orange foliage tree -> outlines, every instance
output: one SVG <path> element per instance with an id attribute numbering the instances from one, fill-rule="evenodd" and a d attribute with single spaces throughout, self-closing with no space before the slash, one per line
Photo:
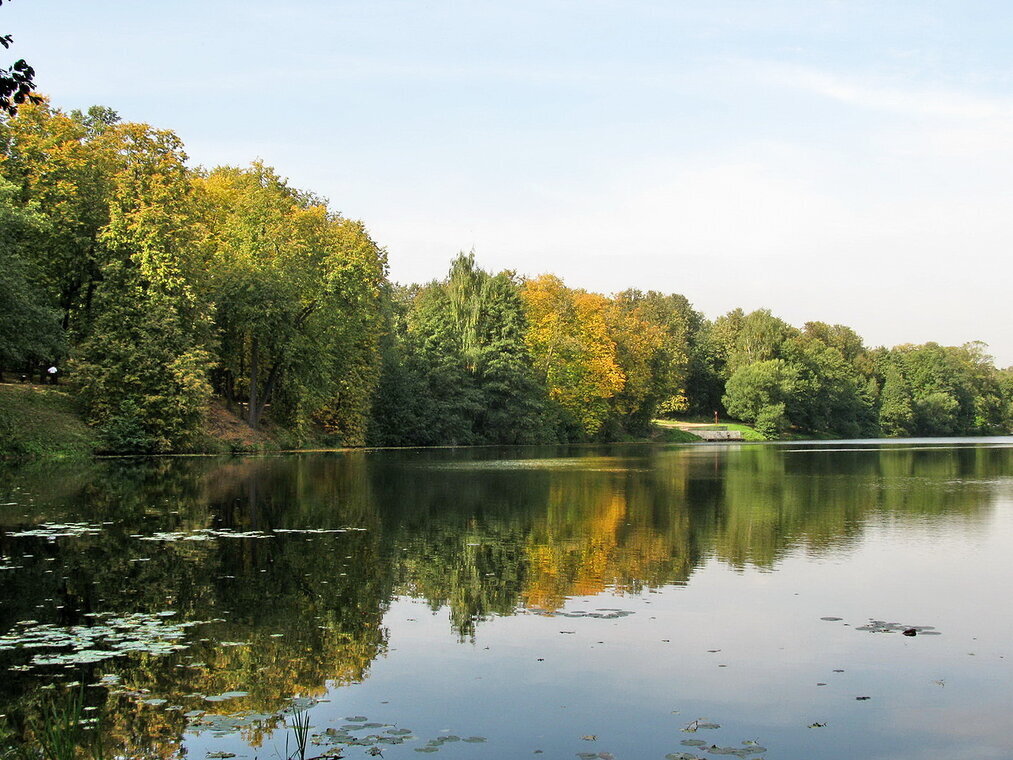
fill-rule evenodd
<path id="1" fill-rule="evenodd" d="M 617 360 L 616 344 L 610 335 L 608 319 L 608 300 L 600 295 L 567 288 L 560 279 L 552 275 L 544 275 L 525 281 L 521 293 L 528 323 L 526 343 L 533 357 L 535 369 L 543 379 L 551 399 L 557 402 L 571 418 L 584 436 L 593 437 L 603 426 L 610 413 L 610 401 L 625 386 L 626 378 Z"/>

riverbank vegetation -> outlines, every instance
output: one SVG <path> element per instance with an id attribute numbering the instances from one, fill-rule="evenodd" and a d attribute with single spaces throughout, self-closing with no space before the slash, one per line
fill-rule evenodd
<path id="1" fill-rule="evenodd" d="M 0 123 L 0 374 L 12 380 L 55 366 L 64 385 L 89 426 L 83 441 L 98 451 L 140 453 L 215 450 L 208 429 L 227 427 L 222 414 L 292 445 L 367 445 L 508 444 L 619 440 L 646 436 L 655 417 L 720 414 L 744 421 L 770 439 L 790 433 L 840 437 L 992 434 L 1010 431 L 1013 373 L 997 369 L 981 343 L 868 348 L 854 329 L 814 321 L 795 328 L 765 309 L 706 318 L 681 294 L 628 290 L 607 296 L 572 288 L 552 274 L 529 277 L 484 271 L 471 253 L 456 256 L 443 280 L 408 287 L 387 281 L 385 252 L 358 221 L 347 219 L 312 192 L 293 188 L 269 166 L 191 168 L 179 138 L 170 131 L 123 121 L 108 107 L 66 113 L 45 102 L 21 106 L 17 116 Z M 0 427 L 17 429 L 21 415 L 8 392 L 0 405 Z M 228 446 L 243 448 L 245 436 L 236 434 Z"/>

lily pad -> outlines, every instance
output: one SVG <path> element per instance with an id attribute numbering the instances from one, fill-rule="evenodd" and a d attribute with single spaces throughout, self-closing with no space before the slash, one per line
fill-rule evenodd
<path id="1" fill-rule="evenodd" d="M 721 728 L 719 724 L 704 721 L 703 719 L 696 719 L 682 729 L 683 732 L 694 732 L 700 729 L 716 729 Z"/>
<path id="2" fill-rule="evenodd" d="M 748 754 L 748 750 L 736 747 L 720 747 L 716 745 L 711 745 L 706 751 L 710 754 L 735 756 L 744 757 Z"/>
<path id="3" fill-rule="evenodd" d="M 9 537 L 43 537 L 52 541 L 61 537 L 76 537 L 101 534 L 103 530 L 102 526 L 88 523 L 43 523 L 34 528 L 8 533 Z"/>
<path id="4" fill-rule="evenodd" d="M 40 624 L 35 621 L 21 621 L 23 629 L 0 637 L 0 648 L 57 649 L 65 651 L 36 654 L 31 661 L 33 666 L 89 664 L 133 652 L 161 655 L 185 649 L 187 645 L 178 642 L 186 636 L 189 628 L 209 621 L 170 622 L 165 616 L 140 613 L 118 616 L 113 613 L 89 613 L 94 624 L 64 627 L 51 624 Z"/>

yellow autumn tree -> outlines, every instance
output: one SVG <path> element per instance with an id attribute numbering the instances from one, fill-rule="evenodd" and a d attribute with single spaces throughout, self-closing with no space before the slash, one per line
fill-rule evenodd
<path id="1" fill-rule="evenodd" d="M 686 547 L 688 524 L 676 524 L 673 531 L 666 531 L 657 523 L 655 490 L 644 487 L 626 471 L 603 472 L 597 469 L 580 472 L 553 471 L 544 515 L 539 515 L 526 537 L 525 550 L 527 569 L 522 597 L 525 607 L 555 612 L 565 606 L 568 598 L 594 596 L 609 590 L 614 594 L 640 593 L 643 588 L 684 581 L 692 570 L 692 554 Z M 599 464 L 605 468 L 610 464 L 603 459 Z"/>
<path id="2" fill-rule="evenodd" d="M 585 436 L 594 436 L 602 427 L 610 412 L 610 400 L 624 388 L 625 377 L 617 361 L 615 341 L 610 337 L 607 317 L 608 300 L 600 295 L 567 288 L 560 279 L 552 275 L 544 275 L 525 281 L 521 293 L 528 324 L 526 343 L 532 355 L 536 370 L 544 380 L 550 396 L 569 414 Z"/>
<path id="3" fill-rule="evenodd" d="M 659 377 L 666 368 L 664 364 L 667 357 L 663 354 L 666 338 L 664 330 L 657 324 L 644 318 L 639 311 L 618 298 L 607 302 L 606 317 L 609 334 L 616 346 L 616 360 L 625 378 L 625 385 L 612 401 L 613 417 L 620 432 L 638 435 L 646 434 L 658 405 L 664 399 Z"/>

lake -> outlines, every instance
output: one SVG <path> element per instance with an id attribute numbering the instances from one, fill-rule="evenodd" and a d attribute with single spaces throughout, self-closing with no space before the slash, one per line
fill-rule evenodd
<path id="1" fill-rule="evenodd" d="M 774 759 L 1013 758 L 1013 594 L 1013 438 L 984 439 L 362 451 L 233 458 L 108 459 L 82 465 L 38 465 L 0 472 L 0 711 L 13 737 L 37 737 L 54 714 L 82 719 L 111 756 L 298 758 L 300 727 L 309 724 L 305 757 L 470 758 L 765 758 Z"/>

